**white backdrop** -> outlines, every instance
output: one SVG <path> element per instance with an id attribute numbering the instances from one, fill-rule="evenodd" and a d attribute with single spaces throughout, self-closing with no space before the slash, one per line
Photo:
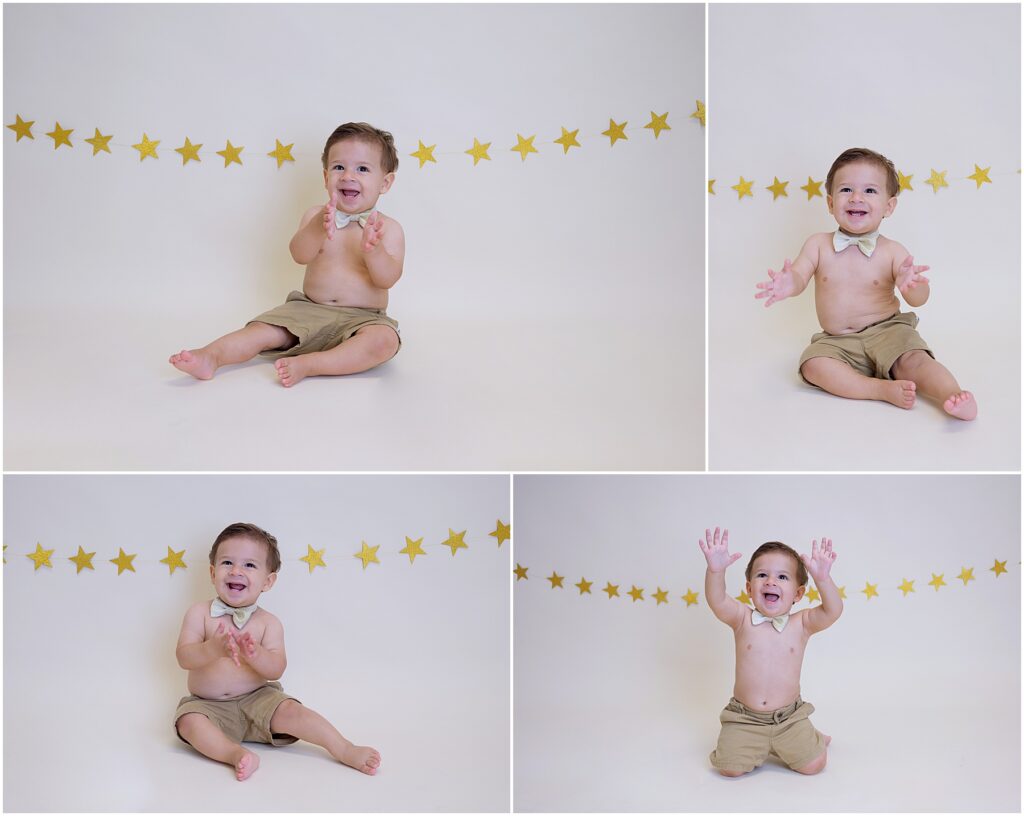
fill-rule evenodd
<path id="1" fill-rule="evenodd" d="M 529 570 L 514 587 L 514 806 L 517 811 L 682 811 L 744 812 L 907 811 L 1018 811 L 1020 807 L 1020 486 L 1019 476 L 700 476 L 516 476 L 514 488 L 516 562 Z M 802 673 L 802 697 L 815 705 L 814 725 L 833 738 L 827 770 L 805 778 L 771 761 L 748 778 L 721 778 L 707 762 L 719 734 L 719 714 L 731 695 L 734 677 L 734 636 L 711 613 L 704 600 L 705 561 L 696 542 L 710 524 L 729 528 L 731 551 L 744 555 L 727 573 L 727 588 L 734 597 L 743 589 L 743 570 L 756 545 L 779 539 L 808 554 L 812 538 L 831 537 L 838 556 L 832 576 L 847 592 L 843 615 L 833 627 L 810 638 Z M 905 579 L 914 581 L 914 591 L 905 597 L 896 587 Z M 594 584 L 588 596 L 573 586 L 583 577 Z M 620 597 L 610 599 L 602 590 L 608 582 L 618 585 Z M 626 593 L 634 586 L 644 589 L 644 600 L 635 602 Z M 938 593 L 928 584 L 933 573 L 945 575 Z M 972 566 L 975 579 L 965 584 L 955 576 Z M 560 590 L 545 579 L 555 571 L 565 579 Z M 1008 571 L 998 577 L 989 570 L 998 558 Z M 692 589 L 699 603 L 687 607 L 681 597 Z M 667 589 L 668 604 L 657 604 L 651 595 Z M 866 600 L 865 582 L 875 585 L 879 596 Z"/>
<path id="2" fill-rule="evenodd" d="M 4 811 L 506 811 L 509 806 L 509 542 L 496 546 L 496 518 L 509 523 L 509 477 L 7 476 L 4 493 Z M 260 600 L 285 626 L 289 662 L 283 688 L 323 715 L 356 744 L 369 744 L 382 752 L 382 770 L 372 778 L 340 766 L 318 747 L 303 743 L 279 749 L 253 744 L 262 767 L 242 785 L 227 767 L 203 758 L 176 737 L 172 713 L 186 690 L 186 674 L 176 663 L 174 651 L 184 612 L 191 603 L 213 596 L 208 567 L 209 548 L 220 529 L 239 520 L 256 522 L 278 538 L 283 564 L 277 583 Z M 26 555 L 38 543 L 54 551 L 51 568 L 35 570 Z M 302 561 L 308 546 L 325 550 L 326 567 L 311 573 Z M 94 569 L 77 573 L 69 558 L 80 546 L 92 553 Z M 112 563 L 120 548 L 135 554 L 135 571 L 119 575 Z M 407 537 L 422 538 L 425 552 L 411 564 L 400 551 Z M 456 556 L 440 544 L 451 529 L 468 531 Z M 185 571 L 159 563 L 169 547 L 185 551 Z M 354 556 L 364 539 L 381 561 L 364 569 Z"/>
<path id="3" fill-rule="evenodd" d="M 13 469 L 499 470 L 528 469 L 687 469 L 703 467 L 704 405 L 691 394 L 704 380 L 704 130 L 691 115 L 704 92 L 704 5 L 187 5 L 8 6 L 4 7 L 4 124 L 35 119 L 32 141 L 4 128 L 6 463 Z M 397 180 L 380 205 L 406 228 L 406 274 L 393 291 L 389 311 L 401 324 L 404 346 L 394 361 L 371 373 L 282 389 L 267 362 L 254 362 L 207 383 L 193 382 L 166 363 L 171 352 L 204 344 L 279 302 L 303 279 L 286 248 L 304 209 L 324 197 L 319 155 L 330 131 L 345 120 L 366 120 L 394 133 L 401 158 Z M 297 159 L 279 169 L 267 155 L 279 138 Z M 45 136 L 57 123 L 74 129 L 72 150 Z M 113 136 L 111 154 L 92 155 L 93 128 Z M 156 161 L 131 149 L 145 134 L 160 141 Z M 187 138 L 203 145 L 200 164 L 173 152 Z M 244 148 L 241 167 L 214 154 L 229 141 Z M 628 123 L 628 139 L 609 146 L 609 118 Z M 464 155 L 475 139 L 491 143 L 489 162 Z M 537 137 L 527 161 L 511 150 L 519 135 Z M 426 168 L 410 155 L 421 141 L 437 148 Z M 578 131 L 579 148 L 552 144 L 564 128 Z M 645 129 L 652 113 L 669 113 L 667 131 Z M 279 434 L 301 422 L 304 432 L 281 446 Z"/>
<path id="4" fill-rule="evenodd" d="M 709 203 L 709 463 L 714 470 L 1020 470 L 1020 7 L 1016 5 L 895 4 L 711 5 L 709 20 L 709 173 L 716 181 Z M 923 399 L 908 413 L 886 404 L 845 401 L 803 384 L 796 371 L 799 356 L 817 327 L 811 286 L 799 298 L 764 307 L 754 285 L 797 254 L 809 234 L 836 229 L 823 198 L 806 199 L 807 176 L 822 182 L 835 156 L 853 146 L 868 146 L 888 156 L 913 182 L 880 230 L 908 248 L 918 263 L 931 265 L 931 299 L 917 311 L 922 337 L 963 386 L 977 395 L 981 417 L 966 427 Z M 925 182 L 932 170 L 945 171 L 949 186 L 936 193 Z M 767 188 L 776 178 L 789 181 L 787 197 L 774 200 Z M 991 185 L 966 180 L 976 164 L 990 170 Z M 731 189 L 741 178 L 755 181 L 753 199 Z"/>

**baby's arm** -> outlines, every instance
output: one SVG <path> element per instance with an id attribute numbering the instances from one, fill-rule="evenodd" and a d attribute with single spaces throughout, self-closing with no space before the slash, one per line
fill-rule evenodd
<path id="1" fill-rule="evenodd" d="M 813 579 L 821 597 L 821 605 L 813 607 L 806 613 L 805 628 L 809 635 L 830 627 L 842 615 L 843 605 L 838 589 L 830 576 L 831 565 L 836 561 L 837 554 L 833 552 L 831 539 L 822 538 L 820 549 L 817 540 L 812 541 L 812 556 L 801 555 L 804 565 Z"/>
<path id="2" fill-rule="evenodd" d="M 189 670 L 199 669 L 225 655 L 230 657 L 239 666 L 238 647 L 231 632 L 222 623 L 218 626 L 216 637 L 205 640 L 205 611 L 208 605 L 204 602 L 192 606 L 185 614 L 176 651 L 176 657 L 181 668 Z"/>
<path id="3" fill-rule="evenodd" d="M 930 270 L 929 266 L 914 266 L 912 257 L 902 245 L 896 243 L 894 247 L 893 260 L 893 272 L 894 282 L 907 304 L 913 307 L 919 307 L 927 301 L 930 295 L 929 279 L 925 277 L 920 273 Z"/>
<path id="4" fill-rule="evenodd" d="M 402 274 L 404 261 L 405 247 L 404 231 L 396 220 L 382 216 L 379 212 L 374 212 L 369 218 L 364 228 L 362 246 L 364 257 L 372 282 L 379 288 L 388 289 L 396 283 Z"/>
<path id="5" fill-rule="evenodd" d="M 258 674 L 267 680 L 277 680 L 283 675 L 287 663 L 284 645 L 283 627 L 277 618 L 269 617 L 261 643 L 256 643 L 249 632 L 243 633 L 238 639 L 241 659 L 245 662 Z"/>
<path id="6" fill-rule="evenodd" d="M 795 261 L 785 260 L 782 268 L 778 273 L 768 269 L 769 281 L 757 283 L 757 288 L 763 290 L 755 295 L 756 299 L 767 298 L 765 305 L 767 307 L 780 300 L 798 295 L 804 291 L 817 268 L 818 262 L 818 247 L 817 236 L 811 236 L 805 243 Z"/>
<path id="7" fill-rule="evenodd" d="M 728 551 L 728 529 L 723 532 L 720 539 L 720 529 L 716 527 L 713 536 L 709 528 L 705 530 L 705 540 L 699 540 L 699 546 L 707 561 L 707 569 L 705 581 L 705 595 L 709 605 L 716 617 L 734 629 L 741 625 L 746 608 L 733 598 L 729 597 L 726 591 L 725 572 L 728 567 L 742 556 L 741 554 L 730 555 Z"/>
<path id="8" fill-rule="evenodd" d="M 298 264 L 307 265 L 317 257 L 326 237 L 330 237 L 326 217 L 329 209 L 331 213 L 331 224 L 333 228 L 333 205 L 334 199 L 332 193 L 332 200 L 326 205 L 313 207 L 307 210 L 302 217 L 299 228 L 290 242 L 289 249 L 293 258 Z"/>

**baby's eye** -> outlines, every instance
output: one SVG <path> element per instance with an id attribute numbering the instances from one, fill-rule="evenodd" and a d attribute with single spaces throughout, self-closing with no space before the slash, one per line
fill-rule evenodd
<path id="1" fill-rule="evenodd" d="M 780 575 L 780 579 L 783 580 L 788 580 L 788 576 L 784 575 Z"/>
<path id="2" fill-rule="evenodd" d="M 245 566 L 248 568 L 254 568 L 255 566 L 255 564 L 251 562 L 247 562 Z"/>
<path id="3" fill-rule="evenodd" d="M 339 164 L 335 164 L 332 168 L 332 170 L 339 171 L 343 170 L 343 166 Z"/>
<path id="4" fill-rule="evenodd" d="M 875 193 L 877 192 L 876 188 L 870 187 L 868 188 L 867 188 L 866 192 L 871 193 Z"/>
<path id="5" fill-rule="evenodd" d="M 850 192 L 851 188 L 847 186 L 845 186 L 840 188 L 840 192 Z"/>
<path id="6" fill-rule="evenodd" d="M 357 169 L 361 172 L 369 172 L 369 168 L 364 165 L 361 166 Z"/>

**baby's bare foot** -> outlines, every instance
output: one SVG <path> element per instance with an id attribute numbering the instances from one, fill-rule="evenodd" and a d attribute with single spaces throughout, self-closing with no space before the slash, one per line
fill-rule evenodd
<path id="1" fill-rule="evenodd" d="M 952 416 L 962 420 L 974 420 L 977 414 L 977 404 L 972 393 L 968 391 L 962 391 L 951 396 L 943 403 L 943 407 L 946 412 Z"/>
<path id="2" fill-rule="evenodd" d="M 244 751 L 239 760 L 235 763 L 236 775 L 238 781 L 243 781 L 247 779 L 256 771 L 259 766 L 259 757 L 255 754 L 249 751 Z"/>
<path id="3" fill-rule="evenodd" d="M 350 745 L 336 758 L 343 763 L 368 775 L 375 775 L 380 766 L 381 762 L 380 754 L 374 748 L 363 746 Z"/>
<path id="4" fill-rule="evenodd" d="M 279 378 L 283 386 L 290 387 L 296 384 L 306 377 L 309 373 L 309 368 L 307 362 L 303 360 L 301 356 L 296 357 L 284 358 L 278 359 L 275 363 L 275 367 Z"/>
<path id="5" fill-rule="evenodd" d="M 913 381 L 901 380 L 886 381 L 879 381 L 881 398 L 899 408 L 908 409 L 913 407 L 916 397 L 916 385 Z"/>
<path id="6" fill-rule="evenodd" d="M 172 355 L 169 359 L 170 363 L 180 370 L 198 379 L 207 380 L 212 378 L 217 368 L 216 360 L 209 353 L 198 350 L 183 350 L 179 353 Z"/>

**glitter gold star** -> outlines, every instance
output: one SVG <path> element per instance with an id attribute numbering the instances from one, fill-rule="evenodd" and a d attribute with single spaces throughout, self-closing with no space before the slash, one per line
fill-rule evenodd
<path id="1" fill-rule="evenodd" d="M 662 590 L 659 585 L 656 591 L 652 593 L 652 597 L 656 600 L 656 605 L 663 603 L 668 604 L 668 590 Z"/>
<path id="2" fill-rule="evenodd" d="M 845 593 L 845 586 L 841 586 L 837 588 L 841 599 L 846 600 L 847 598 L 846 594 Z"/>
<path id="3" fill-rule="evenodd" d="M 913 584 L 915 584 L 913 580 L 904 579 L 902 583 L 898 587 L 899 590 L 903 592 L 904 598 L 910 593 L 915 591 Z"/>
<path id="4" fill-rule="evenodd" d="M 866 581 L 865 589 L 860 591 L 866 595 L 866 600 L 869 600 L 873 597 L 878 597 L 877 585 L 873 585 Z"/>
<path id="5" fill-rule="evenodd" d="M 175 568 L 188 568 L 183 559 L 185 551 L 175 552 L 168 546 L 168 552 L 166 557 L 159 562 L 169 565 L 169 574 L 173 575 Z"/>
<path id="6" fill-rule="evenodd" d="M 686 602 L 687 608 L 691 605 L 696 605 L 698 602 L 699 593 L 694 592 L 688 588 L 688 592 L 681 598 Z"/>
<path id="7" fill-rule="evenodd" d="M 121 547 L 119 550 L 119 557 L 110 560 L 110 562 L 116 564 L 118 568 L 118 575 L 121 575 L 126 570 L 134 573 L 133 559 L 138 554 L 126 554 Z"/>
<path id="8" fill-rule="evenodd" d="M 976 189 L 980 189 L 983 183 L 992 183 L 988 175 L 991 166 L 987 168 L 982 169 L 975 163 L 975 173 L 966 177 L 975 181 L 977 185 Z"/>
<path id="9" fill-rule="evenodd" d="M 324 560 L 324 554 L 326 548 L 318 550 L 314 550 L 311 545 L 307 545 L 307 555 L 298 560 L 300 560 L 307 563 L 310 575 L 314 570 L 318 566 L 326 569 L 326 564 Z"/>
<path id="10" fill-rule="evenodd" d="M 287 145 L 283 145 L 280 140 L 275 138 L 276 145 L 274 150 L 267 153 L 267 156 L 275 158 L 279 170 L 285 161 L 289 161 L 294 163 L 295 160 L 291 154 L 291 150 L 295 143 Z"/>
<path id="11" fill-rule="evenodd" d="M 777 200 L 778 197 L 789 197 L 786 188 L 789 182 L 781 182 L 775 175 L 774 179 L 774 183 L 766 188 L 773 193 L 773 201 Z"/>
<path id="12" fill-rule="evenodd" d="M 570 132 L 564 126 L 561 127 L 562 133 L 561 137 L 554 142 L 563 146 L 565 155 L 569 152 L 570 147 L 581 147 L 576 137 L 579 132 L 579 128 Z"/>
<path id="13" fill-rule="evenodd" d="M 436 147 L 436 144 L 428 147 L 423 144 L 423 142 L 418 140 L 418 150 L 408 155 L 418 159 L 420 163 L 419 166 L 422 170 L 423 167 L 428 161 L 436 163 L 436 160 L 433 155 L 433 151 Z"/>
<path id="14" fill-rule="evenodd" d="M 585 577 L 581 577 L 581 581 L 574 585 L 579 589 L 579 595 L 586 594 L 591 594 L 591 587 L 593 582 L 586 581 Z"/>
<path id="15" fill-rule="evenodd" d="M 473 163 L 475 167 L 480 160 L 491 160 L 488 151 L 492 143 L 480 143 L 475 136 L 473 147 L 463 152 L 473 157 Z"/>
<path id="16" fill-rule="evenodd" d="M 203 146 L 202 143 L 198 144 L 192 144 L 187 136 L 183 146 L 175 149 L 182 157 L 183 167 L 190 160 L 202 162 L 198 154 L 199 149 Z"/>
<path id="17" fill-rule="evenodd" d="M 510 539 L 510 524 L 504 524 L 500 519 L 496 521 L 496 529 L 487 534 L 496 538 L 499 548 L 503 542 Z"/>
<path id="18" fill-rule="evenodd" d="M 607 593 L 609 600 L 613 597 L 619 597 L 618 585 L 613 585 L 609 582 L 606 582 L 606 587 L 602 591 Z"/>
<path id="19" fill-rule="evenodd" d="M 217 155 L 223 156 L 225 162 L 224 167 L 226 168 L 233 163 L 238 163 L 241 167 L 242 163 L 240 157 L 241 152 L 244 150 L 244 146 L 234 147 L 229 140 L 227 140 L 225 149 L 221 151 L 216 151 Z"/>
<path id="20" fill-rule="evenodd" d="M 632 585 L 632 589 L 627 593 L 633 598 L 633 602 L 640 601 L 644 601 L 643 594 L 643 588 L 638 588 L 634 585 Z"/>
<path id="21" fill-rule="evenodd" d="M 54 130 L 46 134 L 54 140 L 54 150 L 58 149 L 63 144 L 68 146 L 69 148 L 73 147 L 69 136 L 73 133 L 73 129 L 63 129 L 57 121 Z"/>
<path id="22" fill-rule="evenodd" d="M 816 588 L 812 587 L 807 591 L 806 595 L 807 601 L 811 604 L 818 602 L 820 599 L 820 594 Z"/>
<path id="23" fill-rule="evenodd" d="M 742 591 L 736 598 L 741 604 L 749 606 L 751 602 L 749 597 L 745 591 Z"/>
<path id="24" fill-rule="evenodd" d="M 375 563 L 380 564 L 377 554 L 380 545 L 376 545 L 372 547 L 368 546 L 365 541 L 361 541 L 361 551 L 354 554 L 354 557 L 360 559 L 362 563 L 362 568 L 364 572 L 369 563 Z"/>
<path id="25" fill-rule="evenodd" d="M 806 192 L 808 197 L 809 202 L 814 196 L 823 197 L 821 190 L 822 181 L 815 182 L 809 175 L 807 185 L 799 187 Z"/>
<path id="26" fill-rule="evenodd" d="M 947 585 L 943 580 L 944 574 L 937 575 L 932 572 L 932 580 L 927 583 L 934 587 L 937 592 L 941 586 Z"/>
<path id="27" fill-rule="evenodd" d="M 43 550 L 41 544 L 37 543 L 36 551 L 25 555 L 34 562 L 34 571 L 37 571 L 40 567 L 45 566 L 52 569 L 52 564 L 50 558 L 55 550 Z"/>
<path id="28" fill-rule="evenodd" d="M 25 137 L 29 138 L 34 140 L 34 136 L 31 131 L 31 126 L 35 123 L 34 120 L 30 121 L 25 121 L 18 115 L 16 115 L 16 123 L 5 126 L 16 133 L 16 142 Z"/>
<path id="29" fill-rule="evenodd" d="M 702 127 L 706 125 L 706 105 L 700 100 L 696 100 L 696 110 L 690 114 L 690 118 L 697 118 Z"/>
<path id="30" fill-rule="evenodd" d="M 753 197 L 752 189 L 754 182 L 753 180 L 746 181 L 741 174 L 738 184 L 731 187 L 738 192 L 739 200 L 741 200 L 745 195 L 748 196 Z"/>
<path id="31" fill-rule="evenodd" d="M 77 555 L 68 558 L 76 565 L 76 575 L 84 569 L 94 570 L 92 559 L 96 553 L 86 553 L 83 548 L 79 545 Z"/>
<path id="32" fill-rule="evenodd" d="M 517 582 L 520 580 L 528 580 L 528 576 L 527 573 L 529 568 L 522 566 L 517 562 L 514 572 Z"/>
<path id="33" fill-rule="evenodd" d="M 1006 561 L 1001 562 L 995 559 L 993 567 L 989 568 L 989 571 L 993 571 L 998 579 L 999 575 L 1007 572 L 1006 565 Z"/>
<path id="34" fill-rule="evenodd" d="M 525 161 L 529 153 L 539 153 L 533 146 L 533 141 L 536 136 L 535 135 L 525 139 L 522 135 L 517 133 L 517 145 L 512 147 L 511 150 L 520 153 L 522 161 Z"/>
<path id="35" fill-rule="evenodd" d="M 97 155 L 100 151 L 104 151 L 108 153 L 112 153 L 109 146 L 112 135 L 103 136 L 97 127 L 95 130 L 95 136 L 84 140 L 93 147 L 93 156 Z"/>
<path id="36" fill-rule="evenodd" d="M 912 183 L 913 174 L 909 175 L 905 175 L 901 172 L 897 171 L 900 192 L 907 190 L 913 191 L 911 181 Z"/>
<path id="37" fill-rule="evenodd" d="M 708 179 L 708 194 L 716 194 L 714 189 L 715 179 Z"/>
<path id="38" fill-rule="evenodd" d="M 553 571 L 552 575 L 547 578 L 551 583 L 551 588 L 563 588 L 563 582 L 564 576 L 558 575 L 556 571 Z"/>
<path id="39" fill-rule="evenodd" d="M 976 580 L 976 579 L 973 573 L 973 567 L 971 568 L 962 567 L 961 573 L 957 577 L 963 581 L 964 586 L 966 586 L 970 580 Z"/>
<path id="40" fill-rule="evenodd" d="M 667 124 L 668 111 L 660 116 L 651 111 L 651 120 L 648 124 L 644 125 L 645 129 L 652 129 L 654 132 L 655 138 L 658 138 L 662 130 L 667 130 L 672 128 Z"/>
<path id="41" fill-rule="evenodd" d="M 147 134 L 144 131 L 143 139 L 140 143 L 133 145 L 133 148 L 139 151 L 140 155 L 140 162 L 144 160 L 147 156 L 158 159 L 157 148 L 161 140 L 150 140 Z"/>
<path id="42" fill-rule="evenodd" d="M 414 563 L 414 560 L 417 555 L 424 555 L 426 554 L 421 545 L 422 545 L 423 538 L 413 540 L 407 536 L 405 538 L 406 546 L 400 550 L 400 554 L 407 554 L 409 558 L 410 564 Z"/>
<path id="43" fill-rule="evenodd" d="M 940 188 L 949 186 L 945 178 L 947 171 L 943 171 L 939 172 L 932 168 L 931 175 L 925 182 L 933 187 L 933 192 L 937 193 Z"/>
<path id="44" fill-rule="evenodd" d="M 613 146 L 618 139 L 629 140 L 625 132 L 625 128 L 628 123 L 627 120 L 620 124 L 616 123 L 614 119 L 610 119 L 609 129 L 601 133 L 610 138 L 610 146 Z"/>
<path id="45" fill-rule="evenodd" d="M 449 527 L 449 538 L 441 543 L 442 545 L 449 546 L 453 557 L 455 556 L 457 550 L 461 548 L 468 548 L 468 546 L 463 539 L 466 533 L 465 530 L 459 533 L 456 533 Z"/>

